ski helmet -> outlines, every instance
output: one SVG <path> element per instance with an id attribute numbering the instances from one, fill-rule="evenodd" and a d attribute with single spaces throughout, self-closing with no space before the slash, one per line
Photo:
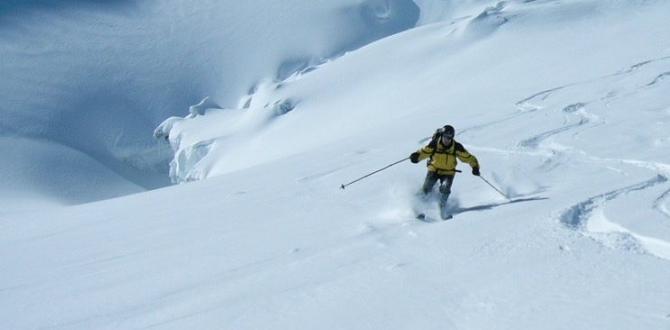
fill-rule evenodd
<path id="1" fill-rule="evenodd" d="M 449 125 L 445 125 L 442 130 L 442 136 L 453 138 L 455 135 L 455 130 L 453 126 Z"/>

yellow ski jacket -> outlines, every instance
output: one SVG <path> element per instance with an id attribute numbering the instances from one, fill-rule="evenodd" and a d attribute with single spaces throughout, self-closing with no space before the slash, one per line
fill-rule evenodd
<path id="1" fill-rule="evenodd" d="M 478 161 L 475 156 L 469 153 L 463 146 L 463 145 L 454 140 L 452 142 L 450 146 L 446 146 L 442 143 L 442 139 L 437 139 L 437 141 L 433 140 L 427 145 L 419 150 L 419 161 L 426 159 L 429 159 L 427 165 L 429 171 L 434 172 L 440 175 L 454 175 L 455 173 L 457 162 L 457 158 L 461 161 L 469 164 L 472 168 L 479 167 Z"/>

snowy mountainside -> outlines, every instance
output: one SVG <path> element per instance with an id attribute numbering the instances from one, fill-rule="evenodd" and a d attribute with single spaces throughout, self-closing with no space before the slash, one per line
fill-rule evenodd
<path id="1" fill-rule="evenodd" d="M 0 214 L 0 259 L 3 267 L 0 294 L 0 328 L 115 329 L 124 328 L 201 329 L 661 329 L 670 327 L 670 190 L 669 117 L 670 27 L 665 21 L 670 4 L 662 1 L 463 1 L 416 1 L 421 10 L 418 26 L 322 62 L 316 62 L 286 77 L 267 76 L 232 102 L 220 103 L 215 95 L 165 121 L 154 134 L 174 147 L 173 180 L 187 183 L 104 201 L 46 211 Z M 415 219 L 416 209 L 436 213 L 434 204 L 422 203 L 417 195 L 426 167 L 404 162 L 341 190 L 340 185 L 407 156 L 422 145 L 434 129 L 448 123 L 456 126 L 457 140 L 480 159 L 482 174 L 510 197 L 505 199 L 460 164 L 449 203 L 454 220 L 426 224 Z"/>
<path id="2" fill-rule="evenodd" d="M 515 114 L 530 113 L 544 106 L 534 101 L 545 101 L 551 94 L 574 94 L 550 99 L 555 103 L 576 101 L 564 105 L 564 119 L 589 117 L 584 108 L 591 98 L 621 99 L 619 88 L 630 90 L 622 93 L 662 93 L 662 86 L 645 91 L 654 81 L 663 79 L 668 60 L 662 55 L 667 47 L 662 44 L 623 50 L 607 41 L 615 38 L 633 44 L 653 44 L 656 40 L 656 30 L 665 29 L 652 23 L 642 24 L 621 14 L 622 8 L 592 5 L 582 1 L 572 2 L 557 8 L 553 1 L 536 3 L 499 3 L 494 6 L 479 8 L 464 19 L 425 26 L 386 39 L 338 59 L 298 73 L 283 81 L 267 80 L 243 98 L 236 109 L 210 109 L 205 116 L 184 120 L 173 118 L 157 130 L 159 136 L 168 137 L 177 154 L 172 166 L 180 169 L 173 179 L 177 182 L 203 178 L 287 155 L 286 150 L 298 152 L 305 148 L 317 148 L 339 138 L 397 123 L 399 118 L 417 114 L 427 116 L 421 127 L 408 127 L 420 137 L 442 121 L 463 121 L 465 132 L 474 130 L 472 117 L 509 112 Z M 564 21 L 548 24 L 541 17 L 554 17 L 578 12 L 569 25 Z M 620 36 L 618 30 L 634 29 L 636 33 Z M 593 30 L 591 26 L 606 24 L 609 30 Z M 639 34 L 649 36 L 650 40 L 635 40 Z M 495 77 L 509 77 L 514 83 L 508 83 Z M 650 63 L 644 72 L 631 72 Z M 597 14 L 601 9 L 607 12 L 606 19 Z M 566 43 L 557 49 L 547 50 L 558 43 Z M 576 31 L 580 32 L 576 38 L 567 38 Z M 543 77 L 542 85 L 538 86 L 538 77 Z M 635 97 L 628 97 L 628 103 L 636 101 Z M 602 37 L 603 33 L 611 33 L 610 38 Z M 612 54 L 601 61 L 604 53 Z M 395 93 L 391 91 L 412 91 L 407 93 Z M 520 144 L 533 144 L 533 139 Z M 536 40 L 540 34 L 544 40 Z M 242 143 L 227 140 L 247 141 Z"/>
<path id="3" fill-rule="evenodd" d="M 542 162 L 530 180 L 540 183 L 553 173 L 581 170 L 572 164 L 584 161 L 586 169 L 609 169 L 622 176 L 612 182 L 618 184 L 643 179 L 613 165 L 619 163 L 626 167 L 648 169 L 659 176 L 649 184 L 664 183 L 668 176 L 667 151 L 668 99 L 665 95 L 667 86 L 660 85 L 670 69 L 666 45 L 656 43 L 655 19 L 645 25 L 622 15 L 620 7 L 586 6 L 582 1 L 559 8 L 545 4 L 507 4 L 500 2 L 464 20 L 426 26 L 378 42 L 346 56 L 280 82 L 267 82 L 246 98 L 242 109 L 218 109 L 177 123 L 161 135 L 169 136 L 176 153 L 171 172 L 175 181 L 187 181 L 220 174 L 329 145 L 345 136 L 358 138 L 368 130 L 376 135 L 405 130 L 419 137 L 424 132 L 444 120 L 460 123 L 462 136 L 491 155 L 491 161 L 482 164 L 495 177 L 510 175 L 510 170 L 527 171 L 515 168 L 498 170 L 499 155 L 531 155 Z M 579 12 L 568 29 L 539 23 L 536 17 Z M 661 244 L 646 245 L 663 257 L 668 257 L 668 234 L 663 221 L 651 231 L 661 234 Z M 608 50 L 604 40 L 616 40 L 624 43 L 657 44 L 658 50 L 650 46 L 624 50 Z M 571 226 L 582 225 L 587 214 L 576 215 L 573 207 L 561 220 Z M 578 61 L 564 59 L 592 50 L 592 43 L 604 43 L 597 51 L 613 55 L 601 62 L 602 53 L 582 55 Z M 557 40 L 565 41 L 564 48 L 547 54 L 546 49 Z M 399 120 L 413 115 L 422 118 L 415 127 Z M 530 31 L 543 34 L 549 45 L 530 39 L 535 36 Z M 526 46 L 523 53 L 505 52 L 515 44 Z M 564 34 L 573 35 L 581 23 L 584 27 L 579 38 L 571 39 Z M 505 84 L 493 77 L 514 77 L 514 84 Z M 607 21 L 608 31 L 587 29 Z M 531 87 L 540 75 L 546 78 L 541 87 Z M 602 230 L 629 233 L 625 226 Z M 513 28 L 515 22 L 526 29 L 522 35 Z M 496 53 L 497 66 L 490 67 L 491 53 Z M 480 100 L 470 96 L 475 91 L 488 97 Z M 390 71 L 397 76 L 410 79 L 389 79 Z M 574 8 L 591 8 L 592 12 L 578 11 Z M 568 186 L 566 192 L 584 188 Z M 605 18 L 594 14 L 605 9 Z M 635 30 L 621 36 L 619 30 Z M 576 77 L 566 81 L 564 76 L 571 74 Z M 640 35 L 648 35 L 650 40 L 641 40 Z M 602 34 L 609 31 L 612 35 L 604 38 Z M 389 93 L 392 89 L 407 93 Z M 417 54 L 428 54 L 417 60 Z M 585 19 L 591 13 L 595 18 Z"/>
<path id="4" fill-rule="evenodd" d="M 131 193 L 166 185 L 169 181 L 165 173 L 171 152 L 153 142 L 150 131 L 168 116 L 175 114 L 206 96 L 222 106 L 235 105 L 239 97 L 264 77 L 281 77 L 310 64 L 361 46 L 372 41 L 414 26 L 419 18 L 419 8 L 410 0 L 350 0 L 334 2 L 274 1 L 200 1 L 196 4 L 175 0 L 153 1 L 11 1 L 0 2 L 0 68 L 3 78 L 0 82 L 0 140 L 15 147 L 4 149 L 0 179 L 16 182 L 23 192 L 8 189 L 2 192 L 26 203 L 72 204 Z M 53 192 L 53 187 L 42 182 L 40 171 L 23 170 L 32 166 L 26 159 L 38 161 L 60 185 L 61 194 Z M 78 167 L 92 162 L 98 165 Z M 100 184 L 91 185 L 91 178 Z"/>

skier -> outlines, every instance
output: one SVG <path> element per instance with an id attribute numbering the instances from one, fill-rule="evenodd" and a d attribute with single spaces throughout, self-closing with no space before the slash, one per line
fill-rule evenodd
<path id="1" fill-rule="evenodd" d="M 473 175 L 479 176 L 480 172 L 478 160 L 465 149 L 463 145 L 454 140 L 455 132 L 454 128 L 449 124 L 437 130 L 429 144 L 409 156 L 412 163 L 418 163 L 424 159 L 428 159 L 427 165 L 428 171 L 422 189 L 425 199 L 430 194 L 436 182 L 440 181 L 439 190 L 441 194 L 439 202 L 440 216 L 444 219 L 449 219 L 451 216 L 446 209 L 446 203 L 449 197 L 454 178 L 456 172 L 457 158 L 461 161 L 467 163 L 471 166 Z"/>

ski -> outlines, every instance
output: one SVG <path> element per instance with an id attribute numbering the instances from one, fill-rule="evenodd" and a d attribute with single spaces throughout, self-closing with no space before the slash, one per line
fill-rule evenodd
<path id="1" fill-rule="evenodd" d="M 420 221 L 429 223 L 432 222 L 436 222 L 440 221 L 440 220 L 426 215 L 425 213 L 417 213 L 416 215 L 416 219 L 420 220 Z M 442 221 L 445 221 L 453 218 L 453 215 L 449 214 L 449 215 L 445 217 L 441 217 L 441 222 Z"/>

